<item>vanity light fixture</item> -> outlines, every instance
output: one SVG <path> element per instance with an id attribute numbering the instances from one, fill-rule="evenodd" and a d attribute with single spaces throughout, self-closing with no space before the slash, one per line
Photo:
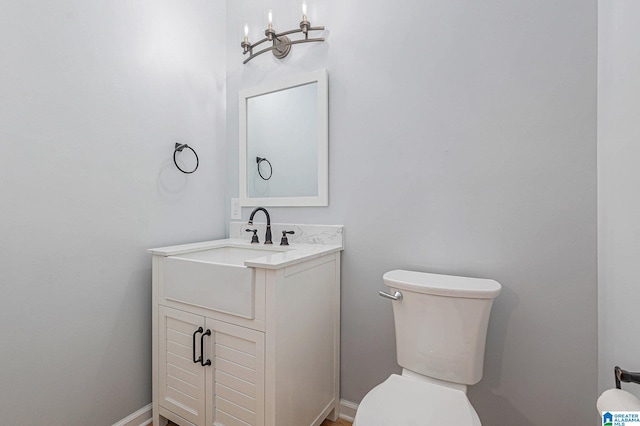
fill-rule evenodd
<path id="1" fill-rule="evenodd" d="M 249 53 L 249 57 L 242 62 L 245 64 L 255 57 L 271 50 L 276 58 L 281 59 L 285 57 L 289 54 L 292 45 L 311 42 L 323 42 L 325 38 L 309 38 L 309 31 L 320 31 L 324 30 L 324 26 L 312 27 L 307 18 L 307 6 L 304 2 L 302 5 L 302 20 L 300 23 L 300 28 L 280 33 L 276 33 L 273 27 L 273 14 L 271 10 L 268 11 L 268 26 L 264 33 L 266 37 L 255 43 L 250 43 L 248 37 L 249 27 L 246 23 L 244 27 L 244 38 L 241 46 L 243 49 L 243 54 Z M 255 53 L 253 51 L 255 47 L 268 41 L 272 42 L 272 46 L 263 49 Z M 287 35 L 303 32 L 304 38 L 296 40 L 291 40 Z"/>

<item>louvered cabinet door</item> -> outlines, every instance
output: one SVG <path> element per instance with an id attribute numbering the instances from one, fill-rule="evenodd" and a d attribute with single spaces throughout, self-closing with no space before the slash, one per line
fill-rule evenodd
<path id="1" fill-rule="evenodd" d="M 210 359 L 213 365 L 206 367 L 207 381 L 207 425 L 224 426 L 264 426 L 265 404 L 264 392 L 265 384 L 264 333 L 212 319 L 206 319 L 206 328 L 212 330 L 212 335 L 207 337 L 208 341 L 206 348 L 205 359 Z"/>
<path id="2" fill-rule="evenodd" d="M 201 316 L 163 306 L 159 306 L 159 399 L 159 405 L 196 425 L 205 425 L 205 385 L 206 371 L 200 362 L 194 362 L 194 352 L 196 357 L 200 356 L 201 339 L 202 333 L 197 331 L 205 326 L 205 319 Z"/>

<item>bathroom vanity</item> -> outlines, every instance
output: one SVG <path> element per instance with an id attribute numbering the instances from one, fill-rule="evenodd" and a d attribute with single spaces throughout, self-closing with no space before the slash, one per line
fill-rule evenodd
<path id="1" fill-rule="evenodd" d="M 165 425 L 168 419 L 179 425 L 272 426 L 318 426 L 326 418 L 335 419 L 339 414 L 340 253 L 343 248 L 341 226 L 272 225 L 274 245 L 250 244 L 245 223 L 231 223 L 229 239 L 150 249 L 153 256 L 152 326 L 153 422 L 154 426 Z M 278 246 L 282 230 L 296 231 L 289 238 L 290 246 Z M 256 224 L 261 236 L 265 225 Z"/>

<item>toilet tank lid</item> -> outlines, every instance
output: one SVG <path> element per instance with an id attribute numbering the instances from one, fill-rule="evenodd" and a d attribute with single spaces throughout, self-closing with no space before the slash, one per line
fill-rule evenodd
<path id="1" fill-rule="evenodd" d="M 395 270 L 387 272 L 383 276 L 383 280 L 387 286 L 398 289 L 442 296 L 472 298 L 491 299 L 497 297 L 501 290 L 501 286 L 496 280 L 445 275 L 403 270 Z"/>

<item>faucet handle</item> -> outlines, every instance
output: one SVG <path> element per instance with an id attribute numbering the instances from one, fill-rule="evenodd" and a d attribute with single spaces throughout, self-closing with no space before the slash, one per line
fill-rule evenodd
<path id="1" fill-rule="evenodd" d="M 293 234 L 296 232 L 292 231 L 282 231 L 282 236 L 280 245 L 289 245 L 288 241 L 287 234 Z"/>
<path id="2" fill-rule="evenodd" d="M 252 244 L 259 243 L 259 240 L 257 234 L 257 229 L 246 229 L 246 232 L 253 232 L 253 234 L 251 242 Z"/>

